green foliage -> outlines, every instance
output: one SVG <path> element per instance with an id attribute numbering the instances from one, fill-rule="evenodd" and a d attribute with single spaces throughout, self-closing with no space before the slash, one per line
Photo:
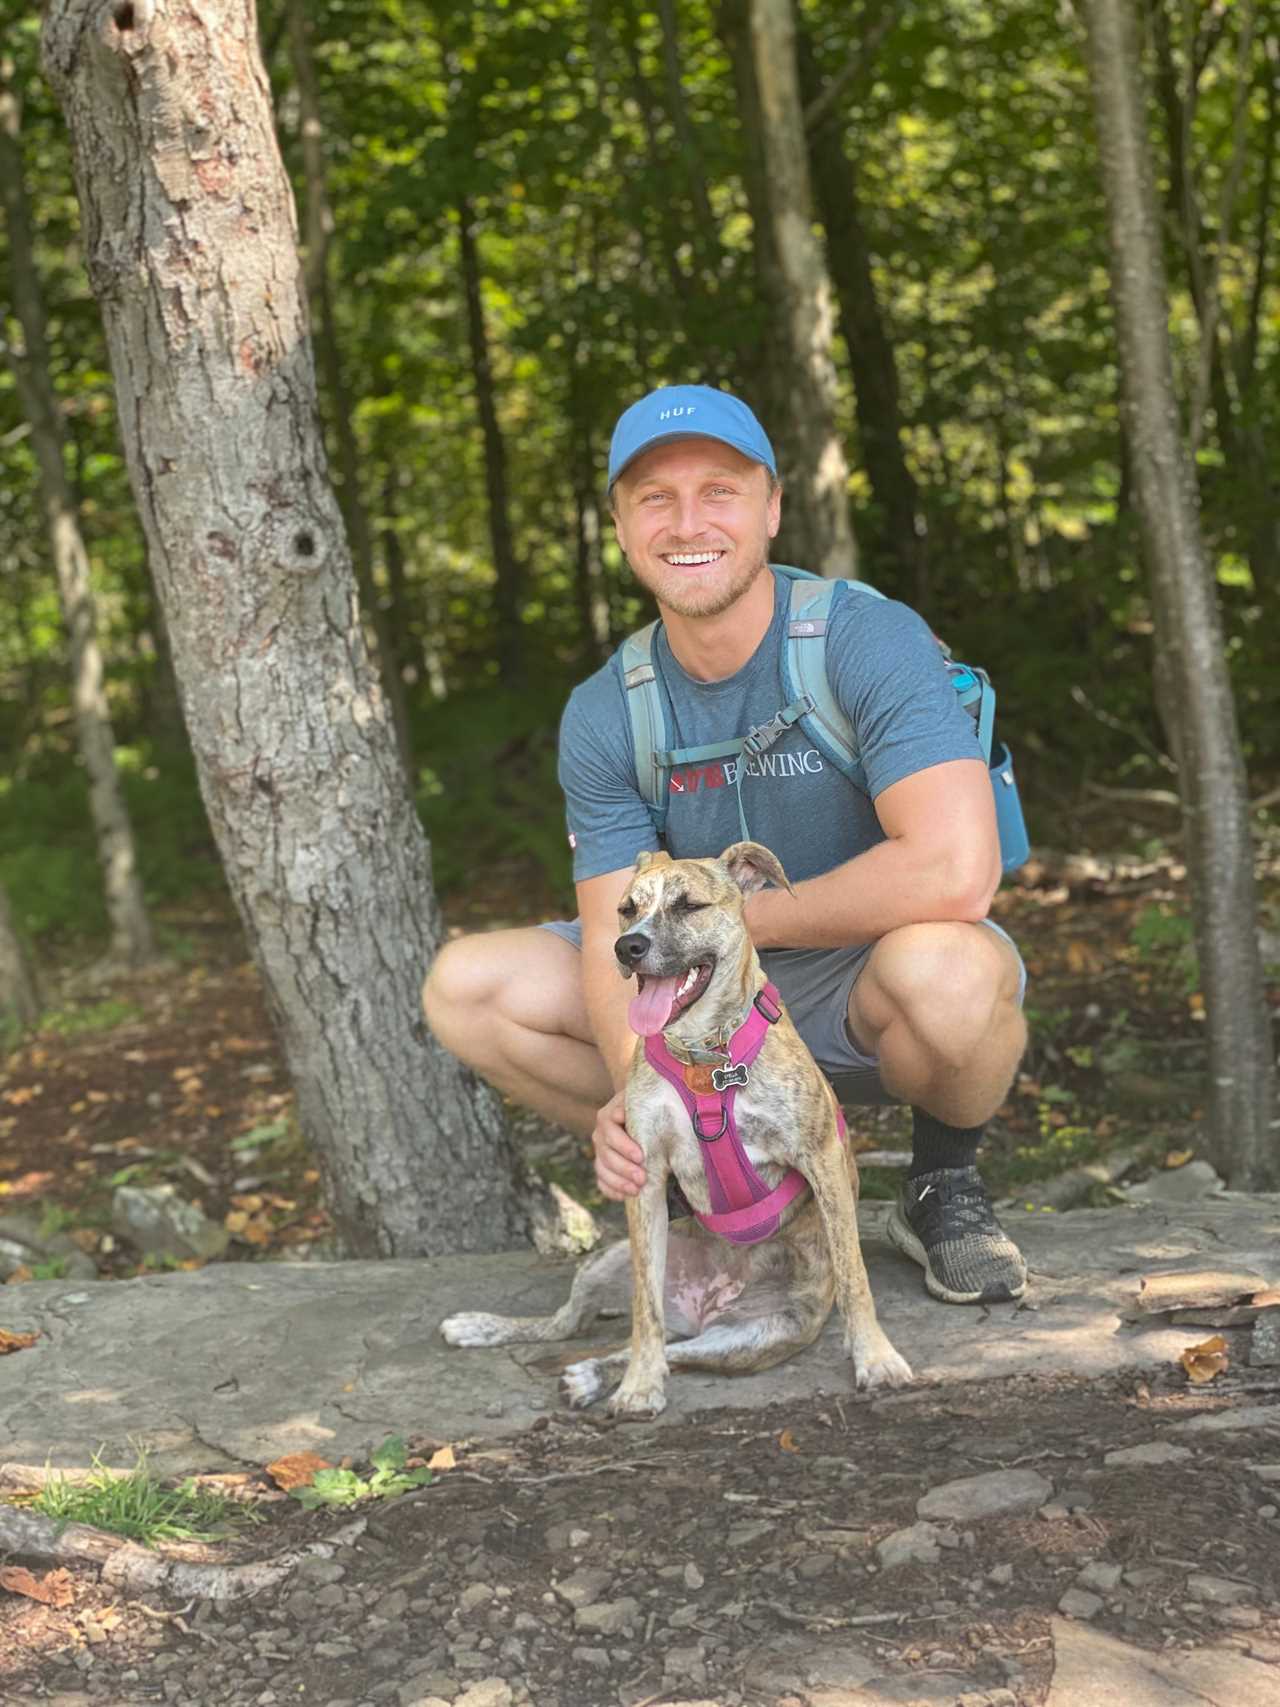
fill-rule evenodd
<path id="1" fill-rule="evenodd" d="M 142 1011 L 136 1004 L 116 998 L 107 998 L 88 1005 L 64 1008 L 45 1013 L 40 1022 L 40 1029 L 65 1038 L 107 1030 L 138 1020 Z"/>
<path id="2" fill-rule="evenodd" d="M 210 1541 L 223 1538 L 245 1523 L 259 1520 L 254 1510 L 201 1487 L 191 1478 L 174 1487 L 165 1486 L 151 1471 L 141 1450 L 134 1471 L 118 1476 L 102 1466 L 100 1452 L 93 1457 L 94 1472 L 87 1481 L 72 1483 L 63 1476 L 52 1474 L 39 1494 L 31 1503 L 33 1508 L 63 1525 L 75 1522 L 91 1525 L 148 1546 L 163 1541 Z"/>
<path id="3" fill-rule="evenodd" d="M 1140 957 L 1166 969 L 1183 983 L 1188 992 L 1199 988 L 1199 965 L 1194 943 L 1193 923 L 1189 916 L 1176 910 L 1167 903 L 1157 902 L 1144 906 L 1131 927 L 1130 941 Z"/>
<path id="4" fill-rule="evenodd" d="M 311 1484 L 290 1490 L 301 1504 L 309 1509 L 325 1506 L 345 1507 L 366 1499 L 392 1497 L 432 1483 L 433 1473 L 425 1467 L 407 1470 L 407 1449 L 404 1439 L 390 1436 L 371 1456 L 372 1474 L 363 1478 L 350 1469 L 325 1469 L 317 1471 Z"/>

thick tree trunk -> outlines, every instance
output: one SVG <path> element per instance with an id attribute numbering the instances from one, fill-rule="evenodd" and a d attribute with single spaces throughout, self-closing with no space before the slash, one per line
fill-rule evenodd
<path id="1" fill-rule="evenodd" d="M 304 1131 L 320 1157 L 348 1251 L 402 1256 L 503 1248 L 526 1232 L 529 1216 L 497 1099 L 429 1038 L 420 1018 L 419 983 L 441 939 L 426 842 L 409 800 L 387 711 L 364 644 L 349 553 L 324 461 L 292 202 L 275 137 L 252 0 L 52 0 L 44 21 L 45 62 L 70 124 L 90 279 L 103 311 L 128 465 L 162 600 L 209 820 L 282 1037 Z"/>
<path id="2" fill-rule="evenodd" d="M 103 662 L 97 639 L 97 616 L 87 553 L 64 459 L 64 430 L 50 371 L 45 314 L 35 259 L 20 138 L 20 113 L 16 95 L 0 80 L 0 192 L 4 204 L 12 301 L 22 333 L 17 343 L 5 340 L 18 391 L 31 427 L 32 443 L 39 469 L 42 503 L 63 615 L 69 638 L 72 697 L 78 748 L 86 773 L 111 935 L 111 958 L 135 967 L 154 957 L 155 944 L 138 871 L 134 836 L 115 761 L 114 737 L 104 686 Z"/>
<path id="3" fill-rule="evenodd" d="M 482 275 L 474 228 L 474 212 L 465 197 L 459 205 L 459 242 L 469 338 L 477 406 L 483 437 L 489 529 L 496 577 L 495 596 L 499 658 L 505 678 L 514 679 L 522 673 L 524 662 L 520 609 L 523 592 L 523 572 L 516 553 L 511 527 L 505 444 L 499 423 L 482 294 Z"/>
<path id="4" fill-rule="evenodd" d="M 5 1047 L 13 1031 L 22 1032 L 35 1023 L 40 1014 L 40 1001 L 37 983 L 22 941 L 13 922 L 6 892 L 0 886 L 0 1048 Z"/>
<path id="5" fill-rule="evenodd" d="M 327 390 L 341 478 L 338 495 L 351 548 L 363 612 L 371 627 L 381 686 L 392 712 L 396 736 L 406 774 L 412 784 L 415 773 L 411 730 L 403 679 L 396 667 L 395 646 L 382 612 L 374 572 L 372 534 L 362 492 L 360 458 L 353 422 L 354 403 L 344 375 L 333 303 L 330 257 L 334 221 L 328 195 L 323 123 L 311 44 L 311 25 L 304 0 L 287 0 L 287 24 L 291 58 L 298 94 L 304 176 L 306 181 L 305 268 L 313 331 Z"/>
<path id="6" fill-rule="evenodd" d="M 787 535 L 800 565 L 827 576 L 856 575 L 857 559 L 848 501 L 848 468 L 836 421 L 836 378 L 832 355 L 833 325 L 832 297 L 825 259 L 815 229 L 798 82 L 792 0 L 748 0 L 750 37 L 767 181 L 767 200 L 781 296 L 775 328 L 787 352 L 789 376 L 780 436 L 788 495 Z"/>
<path id="7" fill-rule="evenodd" d="M 1167 326 L 1167 299 L 1133 0 L 1085 0 L 1093 89 L 1099 131 L 1126 423 L 1133 460 L 1134 484 L 1150 577 L 1157 646 L 1165 656 L 1180 699 L 1180 781 L 1197 946 L 1206 1003 L 1210 1060 L 1209 1135 L 1215 1158 L 1233 1186 L 1257 1188 L 1278 1178 L 1273 1046 L 1259 954 L 1253 849 L 1244 772 L 1214 586 L 1200 531 L 1194 479 L 1179 423 Z"/>
<path id="8" fill-rule="evenodd" d="M 879 520 L 871 541 L 864 525 L 860 531 L 871 577 L 903 598 L 917 599 L 926 586 L 925 539 L 918 518 L 918 494 L 903 451 L 896 358 L 874 285 L 870 246 L 863 224 L 854 168 L 845 152 L 839 108 L 834 103 L 825 107 L 808 131 L 808 148 L 818 208 L 826 233 L 826 245 L 853 382 L 860 442 Z M 822 81 L 807 34 L 798 28 L 797 42 L 801 89 L 809 112 L 823 99 Z"/>

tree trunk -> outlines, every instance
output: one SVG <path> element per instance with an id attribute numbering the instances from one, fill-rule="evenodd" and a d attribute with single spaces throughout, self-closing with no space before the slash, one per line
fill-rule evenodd
<path id="1" fill-rule="evenodd" d="M 348 1252 L 400 1256 L 504 1248 L 528 1230 L 528 1212 L 497 1099 L 429 1038 L 420 1018 L 419 981 L 442 939 L 426 841 L 412 809 L 391 727 L 361 630 L 350 556 L 325 466 L 291 195 L 276 143 L 252 0 L 133 0 L 104 9 L 99 0 L 52 0 L 44 21 L 45 62 L 71 127 L 89 277 L 103 311 L 127 460 L 170 636 L 208 817 L 282 1038 L 303 1129 L 319 1155 Z"/>
<path id="2" fill-rule="evenodd" d="M 750 36 L 767 180 L 767 216 L 771 224 L 781 293 L 775 327 L 787 353 L 789 376 L 781 434 L 788 488 L 788 533 L 800 565 L 827 576 L 853 576 L 858 569 L 848 501 L 848 467 L 836 423 L 836 378 L 832 355 L 833 320 L 831 291 L 823 251 L 815 232 L 798 81 L 792 0 L 748 0 Z"/>
<path id="3" fill-rule="evenodd" d="M 1259 948 L 1253 852 L 1246 785 L 1214 586 L 1200 530 L 1194 479 L 1179 423 L 1167 326 L 1167 294 L 1132 0 L 1084 0 L 1099 134 L 1126 425 L 1132 453 L 1135 490 L 1151 582 L 1157 646 L 1167 658 L 1180 701 L 1180 781 L 1195 930 L 1207 1013 L 1210 1075 L 1209 1138 L 1216 1161 L 1234 1187 L 1259 1188 L 1277 1180 L 1274 1064 Z"/>
<path id="4" fill-rule="evenodd" d="M 21 333 L 18 344 L 7 343 L 10 363 L 29 424 L 39 472 L 42 503 L 64 620 L 69 638 L 73 704 L 78 748 L 86 772 L 111 934 L 111 958 L 137 967 L 155 956 L 155 945 L 138 872 L 134 835 L 115 762 L 114 738 L 105 691 L 103 662 L 96 635 L 97 615 L 86 549 L 64 459 L 65 436 L 49 363 L 45 314 L 36 267 L 20 139 L 20 114 L 16 95 L 0 81 L 0 192 L 4 203 L 12 297 Z"/>
<path id="5" fill-rule="evenodd" d="M 840 325 L 848 351 L 862 452 L 878 515 L 874 545 L 860 529 L 873 578 L 908 600 L 917 597 L 926 583 L 925 540 L 918 521 L 918 494 L 903 451 L 897 365 L 873 281 L 870 247 L 862 220 L 854 168 L 845 152 L 838 106 L 827 105 L 808 131 L 809 160 L 839 307 Z M 823 99 L 822 82 L 807 33 L 798 27 L 797 42 L 801 89 L 809 112 Z M 888 570 L 887 578 L 880 579 L 878 563 Z"/>
<path id="6" fill-rule="evenodd" d="M 16 1029 L 19 1034 L 35 1023 L 40 1013 L 40 1001 L 37 983 L 22 941 L 13 922 L 6 892 L 0 886 L 0 1049 L 10 1040 L 7 1035 Z"/>
<path id="7" fill-rule="evenodd" d="M 482 276 L 470 203 L 464 198 L 459 205 L 459 241 L 468 329 L 477 404 L 483 438 L 490 538 L 496 576 L 495 597 L 499 660 L 505 679 L 516 679 L 522 673 L 524 660 L 520 608 L 523 591 L 523 572 L 516 554 L 511 528 L 505 445 L 498 417 L 487 330 L 483 311 Z"/>
<path id="8" fill-rule="evenodd" d="M 412 784 L 415 773 L 411 730 L 403 679 L 397 669 L 394 643 L 382 612 L 375 578 L 371 529 L 362 494 L 359 453 L 353 424 L 354 404 L 344 376 L 334 311 L 330 259 L 333 219 L 328 196 L 323 124 L 311 45 L 311 25 L 304 0 L 286 0 L 291 61 L 298 93 L 304 175 L 306 184 L 305 225 L 305 274 L 313 328 L 330 405 L 341 479 L 338 494 L 352 554 L 363 611 L 372 629 L 381 686 L 392 712 L 395 734 L 406 773 Z"/>

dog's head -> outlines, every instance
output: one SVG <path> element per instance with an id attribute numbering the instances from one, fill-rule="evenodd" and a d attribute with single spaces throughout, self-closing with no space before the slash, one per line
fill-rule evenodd
<path id="1" fill-rule="evenodd" d="M 728 847 L 719 858 L 673 860 L 665 853 L 642 853 L 619 907 L 620 935 L 615 943 L 615 956 L 623 977 L 638 976 L 639 990 L 628 1011 L 632 1029 L 644 1037 L 661 1032 L 701 1001 L 706 1009 L 704 1030 L 711 1030 L 723 1017 L 717 1010 L 725 999 L 736 999 L 753 953 L 743 916 L 743 898 L 771 881 L 794 893 L 778 859 L 762 845 L 745 840 Z"/>

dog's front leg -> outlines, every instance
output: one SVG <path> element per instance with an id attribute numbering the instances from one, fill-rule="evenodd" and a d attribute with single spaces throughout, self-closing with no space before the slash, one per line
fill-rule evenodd
<path id="1" fill-rule="evenodd" d="M 665 1407 L 665 1384 L 666 1376 L 664 1288 L 668 1234 L 666 1199 L 666 1171 L 652 1154 L 647 1160 L 647 1180 L 640 1193 L 626 1202 L 633 1274 L 631 1351 L 626 1374 L 607 1407 L 616 1416 L 657 1416 Z"/>
<path id="2" fill-rule="evenodd" d="M 856 1214 L 856 1201 L 847 1154 L 833 1131 L 829 1142 L 825 1142 L 806 1167 L 823 1222 L 834 1273 L 837 1302 L 844 1321 L 845 1349 L 853 1364 L 857 1389 L 903 1385 L 913 1380 L 911 1368 L 895 1349 L 879 1324 L 860 1248 Z"/>

